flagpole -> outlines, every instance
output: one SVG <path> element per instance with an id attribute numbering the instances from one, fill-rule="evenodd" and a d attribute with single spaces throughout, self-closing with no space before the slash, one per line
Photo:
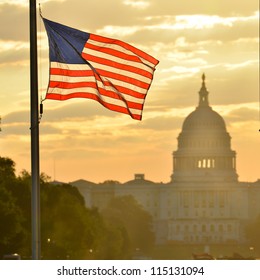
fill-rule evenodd
<path id="1" fill-rule="evenodd" d="M 40 236 L 40 182 L 39 153 L 39 132 L 38 91 L 38 83 L 37 48 L 37 41 L 36 6 L 36 0 L 30 0 L 30 90 L 31 112 L 31 172 L 32 182 L 31 205 L 32 231 L 32 259 L 36 260 L 40 259 L 41 254 L 40 251 L 41 247 Z"/>

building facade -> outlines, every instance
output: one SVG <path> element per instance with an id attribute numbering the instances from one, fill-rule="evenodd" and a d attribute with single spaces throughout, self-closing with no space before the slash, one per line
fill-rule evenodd
<path id="1" fill-rule="evenodd" d="M 203 73 L 198 105 L 184 120 L 181 131 L 177 139 L 179 147 L 173 153 L 173 170 L 170 183 L 156 183 L 145 179 L 144 174 L 136 174 L 134 180 L 122 184 L 118 182 L 108 181 L 101 184 L 95 184 L 81 180 L 72 183 L 77 186 L 84 197 L 88 207 L 105 207 L 109 200 L 115 196 L 132 195 L 153 217 L 155 235 L 158 244 L 233 244 L 246 242 L 245 227 L 248 222 L 260 215 L 260 180 L 253 183 L 239 182 L 236 170 L 236 152 L 231 149 L 231 138 L 226 128 L 225 122 L 221 116 L 210 107 L 208 97 L 209 93 L 205 84 L 205 76 Z"/>

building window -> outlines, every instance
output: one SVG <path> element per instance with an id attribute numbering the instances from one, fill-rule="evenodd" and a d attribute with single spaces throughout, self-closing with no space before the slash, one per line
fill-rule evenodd
<path id="1" fill-rule="evenodd" d="M 190 207 L 189 206 L 189 197 L 188 193 L 184 193 L 183 202 L 183 206 L 186 208 Z"/>
<path id="2" fill-rule="evenodd" d="M 199 207 L 199 193 L 198 192 L 194 192 L 194 207 L 197 208 Z"/>
<path id="3" fill-rule="evenodd" d="M 223 208 L 225 204 L 225 200 L 224 193 L 223 192 L 219 194 L 219 207 Z"/>
<path id="4" fill-rule="evenodd" d="M 219 232 L 223 232 L 223 225 L 221 223 L 218 227 Z"/>
<path id="5" fill-rule="evenodd" d="M 206 192 L 202 192 L 201 196 L 202 202 L 202 207 L 205 208 L 207 207 L 207 196 Z"/>
<path id="6" fill-rule="evenodd" d="M 212 208 L 214 207 L 214 195 L 215 194 L 211 193 L 209 195 L 209 207 Z"/>

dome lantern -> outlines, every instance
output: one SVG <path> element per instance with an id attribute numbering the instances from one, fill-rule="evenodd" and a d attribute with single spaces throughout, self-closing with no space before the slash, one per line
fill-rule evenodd
<path id="1" fill-rule="evenodd" d="M 202 79 L 202 84 L 201 88 L 199 92 L 199 106 L 209 106 L 208 97 L 209 92 L 208 92 L 206 87 L 205 84 L 205 78 L 206 78 L 204 73 L 203 72 Z"/>

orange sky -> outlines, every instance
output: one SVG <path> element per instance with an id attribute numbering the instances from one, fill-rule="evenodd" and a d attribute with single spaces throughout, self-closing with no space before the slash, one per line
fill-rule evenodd
<path id="1" fill-rule="evenodd" d="M 81 178 L 91 181 L 100 182 L 109 179 L 125 182 L 133 178 L 133 173 L 145 173 L 146 178 L 155 181 L 169 182 L 172 172 L 172 153 L 177 147 L 177 139 L 184 119 L 197 105 L 202 73 L 206 72 L 206 84 L 210 93 L 209 100 L 212 108 L 223 116 L 232 139 L 232 149 L 237 152 L 237 171 L 241 181 L 254 181 L 260 178 L 259 115 L 259 42 L 258 35 L 259 14 L 258 1 L 254 0 L 213 0 L 209 1 L 197 0 L 195 5 L 192 1 L 149 0 L 145 1 L 123 0 L 97 0 L 93 1 L 77 0 L 41 0 L 42 10 L 45 17 L 72 27 L 105 36 L 123 40 L 149 53 L 160 61 L 156 69 L 153 83 L 147 97 L 141 122 L 133 120 L 127 115 L 109 111 L 94 101 L 85 99 L 77 99 L 61 102 L 48 100 L 44 102 L 44 113 L 40 126 L 41 170 L 56 180 L 71 181 Z M 15 160 L 18 174 L 22 169 L 30 170 L 30 111 L 29 66 L 29 20 L 27 0 L 0 0 L 0 113 L 2 117 L 2 131 L 0 135 L 0 155 L 9 157 Z M 43 24 L 38 20 L 39 37 L 39 85 L 44 98 L 48 80 L 48 55 L 47 40 Z"/>

